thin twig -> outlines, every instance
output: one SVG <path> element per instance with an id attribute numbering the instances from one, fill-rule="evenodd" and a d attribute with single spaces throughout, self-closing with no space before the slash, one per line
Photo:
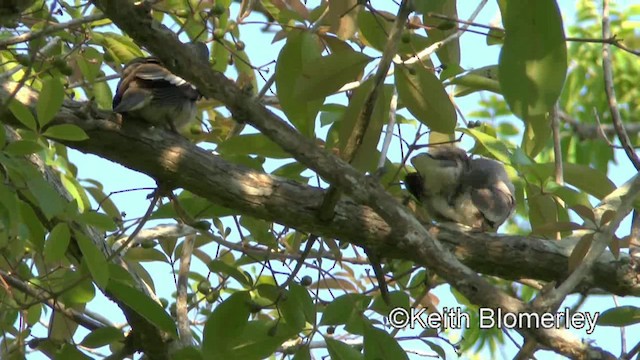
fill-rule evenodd
<path id="1" fill-rule="evenodd" d="M 51 34 L 55 32 L 95 21 L 101 20 L 106 18 L 105 14 L 100 13 L 98 14 L 90 15 L 86 17 L 75 19 L 65 23 L 55 24 L 47 26 L 44 30 L 27 32 L 21 35 L 2 40 L 0 40 L 0 48 L 3 48 L 7 46 L 29 41 L 44 36 Z"/>
<path id="2" fill-rule="evenodd" d="M 446 38 L 440 41 L 435 43 L 428 47 L 424 49 L 404 62 L 406 64 L 411 64 L 420 61 L 425 58 L 428 57 L 447 44 L 457 39 L 467 30 L 470 25 L 467 23 L 458 31 L 452 34 Z M 468 22 L 472 23 L 486 4 L 487 4 L 488 0 L 481 0 L 480 2 L 469 18 Z M 394 61 L 402 63 L 402 59 L 396 58 Z"/>
<path id="3" fill-rule="evenodd" d="M 631 142 L 622 123 L 622 119 L 619 110 L 614 87 L 613 74 L 613 68 L 611 58 L 610 44 L 603 43 L 602 55 L 603 57 L 603 71 L 605 86 L 605 90 L 607 97 L 609 109 L 611 113 L 612 121 L 619 139 L 628 157 L 636 169 L 640 171 L 640 159 L 633 149 Z M 603 0 L 603 11 L 602 26 L 603 38 L 607 38 L 611 36 L 609 12 L 609 0 Z"/>
<path id="4" fill-rule="evenodd" d="M 307 241 L 307 243 L 296 264 L 296 265 L 285 282 L 279 287 L 282 289 L 286 289 L 290 283 L 294 280 L 298 273 L 301 269 L 305 261 L 309 255 L 313 246 L 316 241 L 318 237 L 315 235 L 310 235 Z"/>

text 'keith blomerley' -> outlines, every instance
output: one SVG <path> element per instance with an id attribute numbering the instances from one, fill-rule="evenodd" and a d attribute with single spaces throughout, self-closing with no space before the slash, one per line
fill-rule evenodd
<path id="1" fill-rule="evenodd" d="M 537 328 L 556 329 L 563 328 L 586 329 L 587 334 L 591 334 L 594 330 L 599 314 L 598 312 L 571 312 L 570 307 L 555 313 L 539 313 L 531 312 L 515 313 L 505 312 L 501 309 L 479 308 L 478 313 L 479 326 L 482 330 L 495 327 L 508 329 L 517 328 Z M 469 328 L 470 324 L 470 316 L 467 312 L 463 312 L 459 307 L 453 308 L 444 307 L 442 312 L 427 313 L 426 308 L 418 309 L 393 308 L 387 318 L 391 326 L 398 328 L 409 328 L 413 329 L 417 327 L 426 328 L 452 329 Z"/>

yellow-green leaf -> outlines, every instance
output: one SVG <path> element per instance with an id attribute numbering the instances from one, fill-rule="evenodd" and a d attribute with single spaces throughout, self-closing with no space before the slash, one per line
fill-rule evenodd
<path id="1" fill-rule="evenodd" d="M 51 138 L 63 140 L 76 141 L 80 141 L 85 140 L 89 138 L 82 128 L 72 124 L 64 124 L 62 125 L 57 125 L 49 127 L 43 134 L 45 136 Z"/>

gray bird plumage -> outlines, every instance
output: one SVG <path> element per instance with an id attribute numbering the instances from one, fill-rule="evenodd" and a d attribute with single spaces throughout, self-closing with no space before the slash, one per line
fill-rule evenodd
<path id="1" fill-rule="evenodd" d="M 135 58 L 125 66 L 113 100 L 113 111 L 122 114 L 127 119 L 136 119 L 141 120 L 151 125 L 165 127 L 176 132 L 187 125 L 196 116 L 196 101 L 202 96 L 192 84 L 172 73 L 155 57 Z M 192 43 L 188 45 L 196 56 L 208 59 L 208 49 L 204 43 Z"/>
<path id="2" fill-rule="evenodd" d="M 420 202 L 433 219 L 440 222 L 454 222 L 466 225 L 478 230 L 488 230 L 495 231 L 512 213 L 515 206 L 514 188 L 502 164 L 496 161 L 482 158 L 470 159 L 464 151 L 452 146 L 443 146 L 433 149 L 431 153 L 420 154 L 411 160 L 417 172 L 408 174 L 405 180 L 406 187 Z"/>

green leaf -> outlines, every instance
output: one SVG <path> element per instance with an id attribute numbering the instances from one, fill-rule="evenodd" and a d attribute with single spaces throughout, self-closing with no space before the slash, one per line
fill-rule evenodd
<path id="1" fill-rule="evenodd" d="M 199 349 L 194 346 L 189 346 L 180 349 L 170 354 L 172 360 L 204 360 L 203 355 Z"/>
<path id="2" fill-rule="evenodd" d="M 52 120 L 62 106 L 64 99 L 64 88 L 59 78 L 57 77 L 51 77 L 44 80 L 43 85 L 36 107 L 36 111 L 39 125 L 42 128 Z"/>
<path id="3" fill-rule="evenodd" d="M 358 169 L 366 172 L 375 170 L 378 161 L 377 148 L 382 131 L 383 126 L 387 121 L 389 114 L 389 105 L 393 90 L 391 85 L 383 85 L 380 91 L 362 141 L 359 148 L 352 160 L 351 164 Z M 339 128 L 339 142 L 341 153 L 344 153 L 350 137 L 352 136 L 360 114 L 367 98 L 373 87 L 373 79 L 369 79 L 360 85 L 353 93 L 349 102 L 347 109 L 343 114 L 338 124 Z"/>
<path id="4" fill-rule="evenodd" d="M 279 310 L 288 327 L 292 329 L 296 332 L 301 331 L 304 327 L 306 320 L 305 314 L 302 303 L 298 297 L 292 298 L 290 292 L 285 292 L 280 298 L 277 304 Z"/>
<path id="5" fill-rule="evenodd" d="M 225 274 L 230 276 L 243 285 L 247 286 L 251 286 L 251 283 L 242 272 L 238 270 L 238 268 L 232 266 L 222 261 L 218 260 L 214 260 L 207 264 L 207 266 L 211 272 L 218 274 Z"/>
<path id="6" fill-rule="evenodd" d="M 505 145 L 504 141 L 480 131 L 476 129 L 465 128 L 460 130 L 462 132 L 467 134 L 471 136 L 479 143 L 496 159 L 505 164 L 510 164 L 511 162 L 509 154 L 509 151 Z"/>
<path id="7" fill-rule="evenodd" d="M 54 216 L 59 214 L 63 211 L 65 202 L 62 197 L 50 184 L 40 177 L 35 177 L 27 180 L 27 185 L 29 189 L 36 198 L 47 219 L 50 219 Z"/>
<path id="8" fill-rule="evenodd" d="M 316 311 L 313 300 L 310 295 L 306 287 L 293 283 L 289 284 L 289 296 L 291 300 L 295 301 L 302 310 L 305 316 L 307 322 L 311 324 L 315 324 L 316 320 Z"/>
<path id="9" fill-rule="evenodd" d="M 399 360 L 404 359 L 409 359 L 406 353 L 394 338 L 390 334 L 383 330 L 374 327 L 374 326 L 370 324 L 364 327 L 364 355 L 366 359 L 395 359 Z"/>
<path id="10" fill-rule="evenodd" d="M 12 99 L 9 104 L 9 109 L 19 122 L 20 122 L 27 128 L 31 130 L 37 130 L 37 124 L 34 116 L 29 108 L 17 100 L 16 99 Z"/>
<path id="11" fill-rule="evenodd" d="M 635 324 L 640 323 L 640 308 L 633 306 L 628 305 L 626 306 L 622 306 L 606 310 L 601 314 L 597 321 L 597 325 L 608 326 L 613 326 L 620 327 L 627 326 Z"/>
<path id="12" fill-rule="evenodd" d="M 61 125 L 57 125 L 53 126 L 47 128 L 43 135 L 47 137 L 56 139 L 74 141 L 80 141 L 85 140 L 89 138 L 85 131 L 76 125 L 70 124 L 65 124 Z"/>
<path id="13" fill-rule="evenodd" d="M 38 251 L 43 250 L 44 244 L 45 229 L 44 227 L 36 215 L 32 207 L 26 203 L 20 200 L 19 204 L 20 208 L 20 212 L 21 224 L 25 226 L 29 232 L 29 240 Z"/>
<path id="14" fill-rule="evenodd" d="M 456 5 L 457 0 L 439 0 L 435 1 L 431 0 L 429 1 L 418 1 L 414 2 L 416 8 L 416 12 L 423 14 L 423 24 L 430 40 L 434 42 L 441 41 L 450 36 L 458 31 L 458 24 L 447 20 L 428 16 L 429 13 L 435 13 L 440 14 L 450 19 L 456 19 L 458 16 Z M 441 63 L 449 67 L 460 63 L 460 47 L 459 38 L 454 38 L 436 51 L 436 53 Z"/>
<path id="15" fill-rule="evenodd" d="M 175 339 L 177 338 L 177 330 L 174 320 L 165 311 L 160 304 L 156 302 L 139 290 L 132 287 L 118 280 L 111 280 L 107 286 L 107 290 L 138 314 L 163 331 L 167 333 Z"/>
<path id="16" fill-rule="evenodd" d="M 285 324 L 272 320 L 260 320 L 258 321 L 250 321 L 246 326 L 241 336 L 235 338 L 231 346 L 232 350 L 229 356 L 224 357 L 224 359 L 251 360 L 258 360 L 268 358 L 272 355 L 283 342 L 297 334 L 298 333 Z"/>
<path id="17" fill-rule="evenodd" d="M 312 60 L 304 64 L 300 79 L 296 85 L 295 93 L 299 101 L 307 101 L 325 97 L 334 93 L 347 83 L 356 80 L 361 73 L 372 58 L 362 53 L 351 50 L 338 52 Z"/>
<path id="18" fill-rule="evenodd" d="M 61 350 L 57 351 L 56 354 L 55 359 L 76 360 L 91 360 L 92 358 L 82 353 L 76 346 L 69 343 L 64 343 Z"/>
<path id="19" fill-rule="evenodd" d="M 95 297 L 95 287 L 90 278 L 89 278 L 80 271 L 66 271 L 61 278 L 58 284 L 60 290 L 64 289 L 60 298 L 65 305 L 81 304 L 85 304 L 94 299 Z M 68 284 L 74 284 L 74 287 L 69 288 Z"/>
<path id="20" fill-rule="evenodd" d="M 112 231 L 116 230 L 117 228 L 112 218 L 105 214 L 92 211 L 87 211 L 77 215 L 76 219 L 79 221 L 88 225 L 96 227 L 103 230 Z"/>
<path id="21" fill-rule="evenodd" d="M 111 344 L 116 342 L 123 341 L 125 338 L 121 330 L 114 327 L 106 326 L 108 327 L 99 328 L 94 330 L 90 333 L 82 340 L 81 345 L 90 348 L 97 348 Z"/>
<path id="22" fill-rule="evenodd" d="M 242 334 L 247 324 L 250 313 L 249 303 L 251 299 L 249 292 L 244 291 L 240 291 L 233 294 L 222 303 L 216 307 L 204 326 L 202 350 L 205 355 L 210 358 L 218 358 L 223 359 L 228 357 L 224 356 L 230 351 L 232 342 L 237 340 Z"/>
<path id="23" fill-rule="evenodd" d="M 89 83 L 93 83 L 100 73 L 100 68 L 102 64 L 103 60 L 103 56 L 97 49 L 90 47 L 84 47 L 81 54 L 79 54 L 75 57 L 77 65 L 80 70 L 82 74 Z"/>
<path id="24" fill-rule="evenodd" d="M 39 143 L 34 141 L 28 140 L 20 140 L 11 142 L 5 147 L 4 151 L 11 155 L 20 156 L 32 154 L 43 150 L 43 146 Z"/>
<path id="25" fill-rule="evenodd" d="M 310 350 L 309 346 L 303 346 L 299 348 L 298 348 L 292 360 L 311 360 L 310 351 Z"/>
<path id="26" fill-rule="evenodd" d="M 513 113 L 521 119 L 545 114 L 554 106 L 562 90 L 567 71 L 567 52 L 561 14 L 555 0 L 521 0 L 509 2 L 506 8 L 506 13 L 502 13 L 506 34 L 499 61 L 499 79 L 503 95 Z"/>
<path id="27" fill-rule="evenodd" d="M 500 85 L 498 79 L 498 65 L 490 65 L 470 71 L 463 75 L 450 80 L 451 84 L 456 85 L 453 95 L 457 97 L 465 96 L 475 92 L 485 90 L 500 94 L 501 94 Z"/>
<path id="28" fill-rule="evenodd" d="M 271 158 L 280 159 L 290 158 L 290 154 L 286 152 L 278 145 L 261 133 L 250 134 L 234 136 L 221 143 L 216 150 L 219 153 L 223 155 L 228 154 L 232 154 L 236 156 L 241 155 L 248 155 L 253 154 Z"/>
<path id="29" fill-rule="evenodd" d="M 451 101 L 442 84 L 432 71 L 420 64 L 419 66 L 396 67 L 395 80 L 399 98 L 411 113 L 421 122 L 428 126 L 430 130 L 448 134 L 453 133 L 457 119 L 456 111 Z"/>
<path id="30" fill-rule="evenodd" d="M 375 11 L 375 13 L 368 11 L 360 11 L 358 15 L 359 40 L 379 51 L 383 51 L 389 36 L 393 22 L 388 20 L 395 18 L 395 14 L 391 14 L 384 11 Z M 400 41 L 398 48 L 398 54 L 414 55 L 417 49 L 423 49 L 429 47 L 434 41 L 430 38 L 425 37 L 412 32 L 405 32 L 405 39 L 409 41 Z M 433 65 L 428 58 L 422 64 L 433 68 Z"/>
<path id="31" fill-rule="evenodd" d="M 354 347 L 340 341 L 327 337 L 325 337 L 328 352 L 332 360 L 355 360 L 364 359 L 363 354 L 354 348 Z"/>
<path id="32" fill-rule="evenodd" d="M 522 147 L 527 154 L 531 157 L 534 157 L 542 151 L 547 145 L 551 136 L 551 122 L 550 117 L 545 114 L 541 115 L 533 116 L 528 116 L 524 119 L 526 124 L 524 134 L 522 141 Z"/>
<path id="33" fill-rule="evenodd" d="M 109 274 L 107 262 L 103 254 L 91 240 L 85 235 L 77 231 L 74 235 L 83 256 L 83 262 L 86 264 L 93 279 L 100 288 L 104 289 L 109 281 Z"/>
<path id="34" fill-rule="evenodd" d="M 298 83 L 306 80 L 303 76 L 303 70 L 305 65 L 321 56 L 321 48 L 317 35 L 304 31 L 293 30 L 288 34 L 287 41 L 285 45 L 282 49 L 277 60 L 275 75 L 275 79 L 276 87 L 281 106 L 288 119 L 302 134 L 308 137 L 312 137 L 314 133 L 316 116 L 324 100 L 325 99 L 319 99 L 311 101 L 300 101 L 296 93 Z"/>
<path id="35" fill-rule="evenodd" d="M 105 52 L 109 53 L 110 56 L 121 64 L 127 63 L 135 58 L 145 56 L 138 46 L 131 38 L 112 32 L 91 32 L 92 40 L 101 45 L 105 48 Z"/>
<path id="36" fill-rule="evenodd" d="M 336 298 L 330 303 L 326 307 L 321 318 L 320 325 L 340 325 L 345 324 L 350 321 L 354 317 L 360 317 L 362 313 L 367 307 L 370 301 L 370 297 L 360 294 L 347 294 Z"/>
<path id="37" fill-rule="evenodd" d="M 594 196 L 600 200 L 616 189 L 615 184 L 602 172 L 587 166 L 565 162 L 563 165 L 564 169 L 564 180 L 568 183 Z M 555 165 L 549 162 L 548 167 L 552 167 Z"/>
<path id="38" fill-rule="evenodd" d="M 45 243 L 44 250 L 44 255 L 46 260 L 50 262 L 55 262 L 62 259 L 65 254 L 70 241 L 70 231 L 68 225 L 65 223 L 58 223 L 52 230 L 49 235 Z"/>

